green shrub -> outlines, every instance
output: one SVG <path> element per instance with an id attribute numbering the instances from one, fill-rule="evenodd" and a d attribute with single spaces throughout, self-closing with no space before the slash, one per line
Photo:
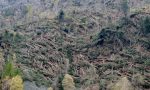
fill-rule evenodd
<path id="1" fill-rule="evenodd" d="M 11 60 L 9 61 L 7 61 L 4 67 L 4 69 L 2 73 L 2 78 L 4 78 L 8 76 L 9 77 L 13 77 L 19 74 L 20 74 L 20 70 L 15 68 Z"/>

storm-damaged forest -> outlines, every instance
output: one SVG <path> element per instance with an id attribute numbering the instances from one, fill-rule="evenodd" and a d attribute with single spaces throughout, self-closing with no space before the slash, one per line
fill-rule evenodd
<path id="1" fill-rule="evenodd" d="M 150 0 L 0 0 L 0 90 L 150 90 Z"/>

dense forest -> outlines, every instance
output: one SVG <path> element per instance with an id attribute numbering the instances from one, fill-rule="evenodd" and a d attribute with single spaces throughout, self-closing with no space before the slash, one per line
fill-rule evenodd
<path id="1" fill-rule="evenodd" d="M 150 0 L 0 0 L 0 90 L 150 90 Z"/>

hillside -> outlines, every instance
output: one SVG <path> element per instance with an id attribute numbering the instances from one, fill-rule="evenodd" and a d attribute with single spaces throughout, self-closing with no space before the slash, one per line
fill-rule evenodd
<path id="1" fill-rule="evenodd" d="M 24 90 L 51 90 L 52 87 L 55 90 L 128 90 L 150 90 L 150 4 L 149 0 L 127 0 L 127 2 L 120 0 L 51 0 L 0 0 L 0 58 L 1 56 L 0 65 L 0 80 L 1 78 L 0 89 L 2 86 L 2 90 L 10 90 L 7 88 L 14 88 L 6 83 L 15 79 L 19 78 L 20 82 L 24 82 L 23 83 Z M 11 68 L 10 60 L 18 71 L 22 79 L 22 81 L 20 79 L 20 77 L 16 76 L 16 71 Z M 17 88 L 11 90 L 23 90 Z M 119 87 L 120 83 L 124 84 Z M 22 89 L 22 86 L 18 87 Z"/>

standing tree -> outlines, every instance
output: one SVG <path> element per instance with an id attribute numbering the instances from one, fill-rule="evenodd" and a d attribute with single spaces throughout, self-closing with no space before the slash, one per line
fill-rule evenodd
<path id="1" fill-rule="evenodd" d="M 150 33 L 150 16 L 146 16 L 145 18 L 142 18 L 141 23 L 141 29 L 143 34 L 145 34 L 145 35 Z"/>
<path id="2" fill-rule="evenodd" d="M 58 18 L 59 21 L 63 21 L 65 16 L 65 14 L 63 10 L 62 9 L 59 13 Z"/>
<path id="3" fill-rule="evenodd" d="M 128 0 L 121 0 L 121 10 L 123 13 L 125 17 L 127 17 L 129 9 L 128 2 Z"/>

